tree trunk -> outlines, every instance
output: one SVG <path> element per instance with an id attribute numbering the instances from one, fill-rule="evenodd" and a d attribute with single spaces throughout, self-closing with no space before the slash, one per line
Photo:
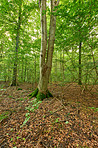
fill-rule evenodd
<path id="1" fill-rule="evenodd" d="M 25 58 L 25 64 L 24 77 L 24 82 L 26 82 L 27 70 L 27 62 Z"/>
<path id="2" fill-rule="evenodd" d="M 64 59 L 65 61 L 64 56 L 64 48 L 63 50 L 63 61 L 62 65 L 63 69 L 63 83 L 65 79 L 64 70 L 65 72 L 65 66 L 64 62 L 65 64 Z"/>
<path id="3" fill-rule="evenodd" d="M 78 84 L 81 85 L 82 85 L 81 76 L 82 71 L 81 66 L 81 45 L 82 43 L 80 41 L 79 48 L 79 79 Z"/>
<path id="4" fill-rule="evenodd" d="M 58 57 L 57 52 L 56 50 L 55 55 L 56 55 L 55 62 L 55 66 L 54 64 L 55 68 L 55 79 L 53 80 L 57 81 L 57 55 Z"/>
<path id="5" fill-rule="evenodd" d="M 31 95 L 30 93 L 31 97 L 36 96 L 38 100 L 42 100 L 47 97 L 52 97 L 52 94 L 48 91 L 47 87 L 48 88 L 49 77 L 51 72 L 52 65 L 52 61 L 54 46 L 55 37 L 56 21 L 56 16 L 53 14 L 54 12 L 53 8 L 59 4 L 59 0 L 58 1 L 54 0 L 51 0 L 51 8 L 50 25 L 49 33 L 48 46 L 48 50 L 47 47 L 47 28 L 46 11 L 46 0 L 41 0 L 40 3 L 41 22 L 41 44 L 40 61 L 40 75 L 38 87 Z"/>
<path id="6" fill-rule="evenodd" d="M 17 31 L 16 38 L 16 42 L 15 55 L 14 63 L 13 74 L 12 82 L 11 86 L 17 86 L 17 63 L 18 59 L 16 58 L 18 58 L 18 54 L 19 42 L 19 37 L 21 22 L 21 7 L 22 3 L 21 0 L 20 0 L 19 9 L 19 13 L 18 22 Z"/>
<path id="7" fill-rule="evenodd" d="M 22 65 L 21 70 L 22 68 L 21 73 L 21 81 L 23 82 L 24 69 L 24 61 L 22 57 L 22 63 L 21 67 Z"/>

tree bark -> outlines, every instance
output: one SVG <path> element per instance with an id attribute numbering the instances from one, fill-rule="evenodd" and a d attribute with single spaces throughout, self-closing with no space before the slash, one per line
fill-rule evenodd
<path id="1" fill-rule="evenodd" d="M 82 43 L 80 41 L 79 48 L 79 79 L 78 84 L 81 85 L 82 85 L 81 76 L 82 71 L 81 66 L 81 45 Z"/>
<path id="2" fill-rule="evenodd" d="M 63 51 L 63 61 L 62 65 L 63 69 L 63 83 L 65 79 L 65 75 L 64 72 L 65 70 L 64 59 L 65 61 L 64 56 L 64 48 Z"/>
<path id="3" fill-rule="evenodd" d="M 43 100 L 44 98 L 52 96 L 52 94 L 48 91 L 47 87 L 48 88 L 49 77 L 51 72 L 52 64 L 53 53 L 54 47 L 55 36 L 56 22 L 56 16 L 53 14 L 54 12 L 53 8 L 59 4 L 59 0 L 58 1 L 54 0 L 51 0 L 51 8 L 50 25 L 49 34 L 48 45 L 47 44 L 47 26 L 46 9 L 46 0 L 41 0 L 40 2 L 40 6 L 41 22 L 41 44 L 40 61 L 40 75 L 38 87 L 35 91 L 36 92 L 31 94 L 30 93 L 31 97 L 36 96 L 38 100 Z M 48 46 L 48 48 L 46 47 Z"/>
<path id="4" fill-rule="evenodd" d="M 17 63 L 18 59 L 16 58 L 18 58 L 18 54 L 19 42 L 20 26 L 21 26 L 21 9 L 22 1 L 20 0 L 19 7 L 19 11 L 18 24 L 17 28 L 16 41 L 15 55 L 14 63 L 13 74 L 12 82 L 11 86 L 17 86 Z"/>

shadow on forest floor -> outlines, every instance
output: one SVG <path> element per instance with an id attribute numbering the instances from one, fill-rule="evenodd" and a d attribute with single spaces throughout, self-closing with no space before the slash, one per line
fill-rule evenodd
<path id="1" fill-rule="evenodd" d="M 26 108 L 30 106 L 33 102 L 35 98 L 29 99 L 28 95 L 32 92 L 32 84 L 25 83 L 15 87 L 8 87 L 8 84 L 2 84 L 0 90 L 1 95 L 0 102 L 0 138 L 1 148 L 58 148 L 85 148 L 98 148 L 98 129 L 97 131 L 98 123 L 98 108 L 97 91 L 98 85 L 93 86 L 89 86 L 87 91 L 84 87 L 82 88 L 75 83 L 66 84 L 63 86 L 57 83 L 49 84 L 49 89 L 55 97 L 43 100 L 35 110 L 29 112 Z M 29 116 L 30 117 L 22 127 L 24 120 Z M 35 89 L 36 85 L 33 87 L 33 91 Z"/>

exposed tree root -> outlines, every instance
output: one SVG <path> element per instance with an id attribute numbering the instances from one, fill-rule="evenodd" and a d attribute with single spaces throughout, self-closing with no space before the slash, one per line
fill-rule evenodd
<path id="1" fill-rule="evenodd" d="M 53 96 L 49 91 L 48 89 L 46 92 L 46 94 L 45 94 L 41 92 L 40 93 L 37 87 L 35 90 L 36 91 L 34 91 L 30 94 L 29 95 L 31 100 L 32 97 L 36 97 L 38 101 L 39 100 L 42 100 L 46 98 L 53 97 Z"/>

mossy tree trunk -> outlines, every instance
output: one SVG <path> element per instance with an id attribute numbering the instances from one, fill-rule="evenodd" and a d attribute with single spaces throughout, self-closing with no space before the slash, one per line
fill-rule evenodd
<path id="1" fill-rule="evenodd" d="M 47 39 L 47 26 L 46 9 L 46 0 L 42 0 L 40 1 L 39 2 L 40 6 L 41 22 L 41 43 L 40 60 L 40 75 L 38 87 L 31 95 L 31 97 L 36 96 L 38 100 L 42 100 L 47 97 L 52 97 L 52 94 L 48 91 L 47 87 L 48 88 L 49 77 L 51 72 L 52 65 L 52 61 L 54 46 L 55 37 L 56 21 L 56 16 L 54 14 L 56 10 L 54 10 L 55 6 L 58 6 L 59 2 L 59 0 L 51 0 L 51 9 L 50 24 L 49 35 L 49 39 Z"/>

